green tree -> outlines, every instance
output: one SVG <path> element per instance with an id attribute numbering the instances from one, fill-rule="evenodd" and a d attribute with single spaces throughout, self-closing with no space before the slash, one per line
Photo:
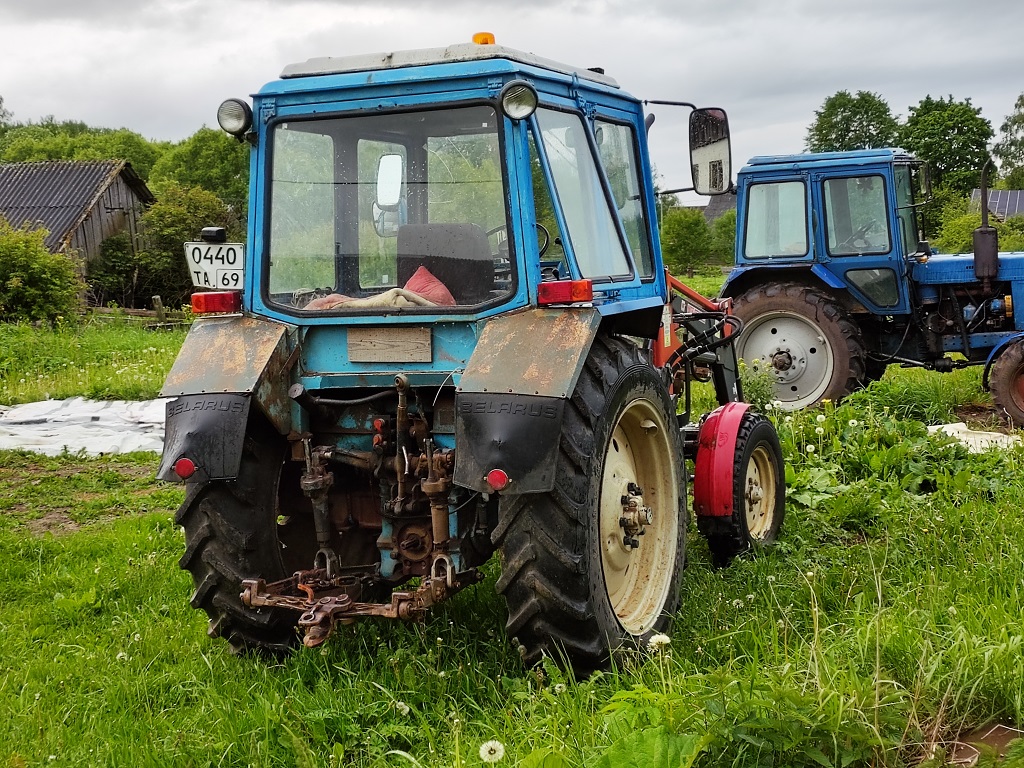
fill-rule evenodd
<path id="1" fill-rule="evenodd" d="M 1006 189 L 1020 190 L 1024 188 L 1024 164 L 1013 169 L 1006 175 L 1002 181 L 1002 187 Z"/>
<path id="2" fill-rule="evenodd" d="M 993 134 L 990 122 L 980 116 L 981 109 L 972 105 L 970 99 L 958 102 L 950 95 L 948 99 L 933 99 L 929 94 L 915 107 L 910 107 L 910 113 L 900 132 L 900 144 L 919 158 L 928 161 L 934 183 L 968 194 L 979 182 L 981 169 L 989 157 L 987 145 Z"/>
<path id="3" fill-rule="evenodd" d="M 4 133 L 0 142 L 0 162 L 25 162 L 55 160 L 94 160 L 121 159 L 129 161 L 136 172 L 144 179 L 148 178 L 150 171 L 164 148 L 162 144 L 150 142 L 134 132 L 124 129 L 91 128 L 82 123 L 74 122 L 56 123 L 51 118 L 38 123 L 13 126 Z"/>
<path id="4" fill-rule="evenodd" d="M 156 195 L 161 196 L 163 189 L 170 184 L 188 187 L 199 187 L 216 195 L 236 211 L 243 212 L 247 205 L 250 146 L 239 142 L 222 131 L 203 127 L 190 137 L 166 150 L 153 167 L 149 182 Z"/>
<path id="5" fill-rule="evenodd" d="M 61 317 L 70 319 L 79 306 L 79 295 L 82 285 L 73 261 L 65 254 L 50 254 L 44 243 L 47 231 L 26 226 L 16 229 L 0 216 L 0 321 L 30 321 L 45 320 L 54 321 Z"/>
<path id="6" fill-rule="evenodd" d="M 735 210 L 728 210 L 712 222 L 710 229 L 711 233 L 711 252 L 715 261 L 724 264 L 730 264 L 734 260 L 737 214 Z"/>
<path id="7" fill-rule="evenodd" d="M 241 240 L 244 234 L 237 216 L 213 193 L 199 188 L 168 184 L 163 190 L 160 199 L 142 214 L 141 223 L 142 248 L 139 253 L 137 266 L 127 265 L 122 267 L 122 278 L 127 280 L 129 276 L 123 272 L 126 268 L 132 269 L 132 289 L 136 302 L 160 294 L 166 306 L 176 306 L 185 302 L 193 290 L 185 259 L 183 243 L 197 239 L 201 228 L 208 226 L 221 226 L 226 228 L 229 240 Z"/>
<path id="8" fill-rule="evenodd" d="M 1007 176 L 1017 169 L 1024 169 L 1024 92 L 1018 96 L 1012 113 L 1006 117 L 1000 128 L 1000 138 L 993 148 L 993 154 L 999 161 L 1003 175 Z M 1020 189 L 1020 185 L 1011 188 Z"/>
<path id="9" fill-rule="evenodd" d="M 11 112 L 5 108 L 4 104 L 4 100 L 2 96 L 0 96 L 0 128 L 6 127 L 9 121 L 12 116 Z"/>
<path id="10" fill-rule="evenodd" d="M 889 106 L 878 94 L 860 90 L 854 96 L 844 89 L 825 99 L 821 109 L 815 111 L 815 119 L 808 128 L 805 144 L 809 152 L 842 151 L 893 146 L 898 134 L 898 123 Z"/>
<path id="11" fill-rule="evenodd" d="M 676 207 L 664 211 L 660 232 L 662 250 L 665 263 L 672 274 L 681 275 L 707 262 L 712 250 L 712 236 L 701 208 L 691 207 Z"/>

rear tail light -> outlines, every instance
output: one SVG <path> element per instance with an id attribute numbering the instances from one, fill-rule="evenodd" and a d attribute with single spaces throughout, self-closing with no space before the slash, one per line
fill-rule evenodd
<path id="1" fill-rule="evenodd" d="M 241 311 L 241 293 L 234 291 L 211 291 L 191 294 L 192 313 L 196 314 L 237 313 Z"/>
<path id="2" fill-rule="evenodd" d="M 503 491 L 508 485 L 510 480 L 507 474 L 503 470 L 495 468 L 488 472 L 485 479 L 489 486 L 495 491 Z"/>
<path id="3" fill-rule="evenodd" d="M 570 280 L 549 281 L 540 283 L 538 287 L 538 305 L 592 302 L 593 298 L 593 286 L 590 279 Z"/>
<path id="4" fill-rule="evenodd" d="M 193 461 L 187 458 L 184 457 L 180 458 L 174 463 L 173 468 L 174 473 L 183 480 L 187 479 L 195 473 L 196 467 Z"/>

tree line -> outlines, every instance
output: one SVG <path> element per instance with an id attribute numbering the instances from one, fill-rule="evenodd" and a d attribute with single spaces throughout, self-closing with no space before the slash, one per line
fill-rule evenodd
<path id="1" fill-rule="evenodd" d="M 103 243 L 100 258 L 85 271 L 86 290 L 92 303 L 144 307 L 156 293 L 169 305 L 186 301 L 191 288 L 180 244 L 195 237 L 199 225 L 224 225 L 232 238 L 242 238 L 248 189 L 249 148 L 220 131 L 204 127 L 180 142 L 151 141 L 128 129 L 96 128 L 77 121 L 57 121 L 52 117 L 18 123 L 0 95 L 0 163 L 58 160 L 126 159 L 159 199 L 143 214 L 139 242 L 131 242 L 125 233 Z M 1024 189 L 1024 92 L 999 128 L 998 140 L 990 122 L 969 99 L 925 96 L 901 121 L 878 93 L 840 91 L 826 98 L 807 128 L 804 150 L 816 152 L 899 146 L 928 162 L 933 182 L 933 200 L 926 209 L 926 234 L 942 251 L 970 251 L 972 231 L 981 215 L 970 209 L 969 195 L 978 186 L 981 169 L 990 160 L 998 163 L 998 172 L 991 175 L 994 188 Z M 709 225 L 700 209 L 681 206 L 673 195 L 658 197 L 658 223 L 666 266 L 678 275 L 705 264 L 728 264 L 732 261 L 736 224 L 735 212 L 727 212 Z M 23 271 L 34 259 L 19 257 L 22 271 L 12 277 L 2 265 L 6 251 L 22 253 L 32 239 L 23 231 L 17 246 L 0 247 L 0 319 L 11 319 L 21 306 L 35 306 L 32 319 L 38 319 L 44 303 L 25 294 L 26 284 L 45 283 L 55 261 L 41 257 L 35 261 L 44 274 L 33 277 Z M 995 221 L 1004 250 L 1024 249 L 1024 220 Z M 0 233 L 0 241 L 18 231 L 18 222 L 10 222 Z"/>

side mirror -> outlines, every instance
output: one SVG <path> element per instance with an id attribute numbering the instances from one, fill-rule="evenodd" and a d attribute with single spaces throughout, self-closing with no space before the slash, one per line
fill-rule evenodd
<path id="1" fill-rule="evenodd" d="M 698 194 L 709 195 L 724 194 L 732 189 L 731 171 L 731 142 L 727 115 L 724 110 L 717 108 L 701 108 L 691 111 L 689 125 L 689 142 L 693 188 Z"/>
<path id="2" fill-rule="evenodd" d="M 380 157 L 377 169 L 376 194 L 375 205 L 383 211 L 393 211 L 398 209 L 401 201 L 401 192 L 405 174 L 404 159 L 400 154 L 388 154 Z"/>

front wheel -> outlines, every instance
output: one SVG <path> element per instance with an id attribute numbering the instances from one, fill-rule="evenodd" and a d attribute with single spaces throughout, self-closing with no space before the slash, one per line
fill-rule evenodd
<path id="1" fill-rule="evenodd" d="M 707 541 L 715 566 L 726 567 L 736 555 L 770 545 L 776 541 L 784 517 L 785 507 L 785 481 L 783 456 L 777 432 L 771 422 L 762 415 L 747 411 L 740 420 L 733 452 L 731 493 L 732 499 L 731 514 L 726 516 L 697 516 L 698 528 Z"/>
<path id="2" fill-rule="evenodd" d="M 499 525 L 493 536 L 502 554 L 502 571 L 497 587 L 509 604 L 508 635 L 517 639 L 525 662 L 532 665 L 547 655 L 585 673 L 605 665 L 617 649 L 642 646 L 655 633 L 664 631 L 679 602 L 679 578 L 685 550 L 685 498 L 679 437 L 668 393 L 656 370 L 646 362 L 637 346 L 618 338 L 596 338 L 570 401 L 566 404 L 557 459 L 555 488 L 551 492 L 510 498 L 502 503 Z"/>
<path id="3" fill-rule="evenodd" d="M 749 365 L 768 372 L 774 381 L 774 397 L 787 411 L 812 406 L 823 399 L 838 400 L 861 386 L 865 380 L 865 351 L 860 332 L 849 316 L 834 300 L 810 287 L 794 283 L 784 283 L 753 288 L 737 298 L 734 304 L 734 314 L 744 322 L 744 328 L 736 346 L 737 355 Z"/>
<path id="4" fill-rule="evenodd" d="M 993 363 L 989 379 L 989 387 L 998 410 L 1002 413 L 1015 428 L 1024 428 L 1024 340 L 1016 340 L 1008 345 Z"/>

